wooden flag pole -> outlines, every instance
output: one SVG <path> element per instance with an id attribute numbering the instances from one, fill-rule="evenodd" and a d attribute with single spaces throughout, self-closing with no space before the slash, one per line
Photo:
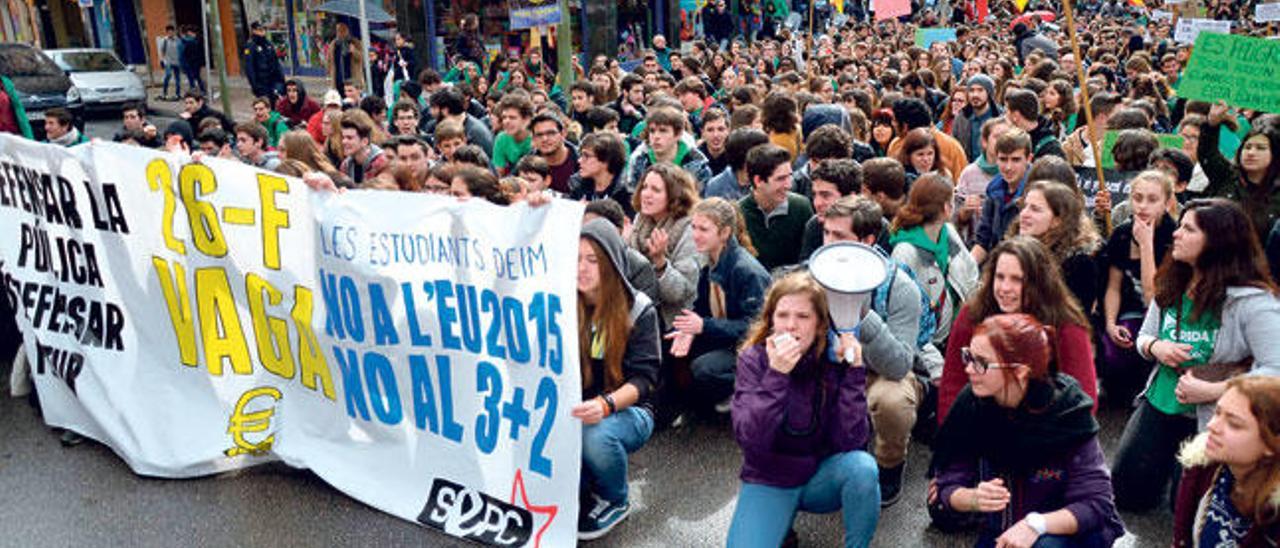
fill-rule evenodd
<path id="1" fill-rule="evenodd" d="M 1099 187 L 1097 192 L 1100 194 L 1104 192 L 1109 193 L 1106 185 L 1104 169 L 1101 160 L 1100 144 L 1095 136 L 1095 121 L 1091 110 L 1088 86 L 1083 60 L 1078 43 L 1072 5 L 1074 0 L 1064 0 L 1063 4 L 1070 43 L 1075 60 L 1078 81 L 1080 86 L 1087 127 L 1086 133 L 1088 138 L 1097 173 Z M 1111 211 L 1109 207 L 1103 220 L 1105 236 L 1109 236 L 1112 230 Z"/>
<path id="2" fill-rule="evenodd" d="M 814 16 L 816 0 L 808 0 L 809 14 L 809 31 L 806 40 L 806 53 L 808 59 L 812 59 L 814 24 Z"/>

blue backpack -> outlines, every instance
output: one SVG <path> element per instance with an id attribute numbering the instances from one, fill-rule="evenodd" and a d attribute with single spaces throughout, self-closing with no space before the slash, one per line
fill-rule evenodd
<path id="1" fill-rule="evenodd" d="M 920 298 L 921 314 L 919 320 L 919 331 L 915 347 L 919 349 L 930 343 L 937 329 L 939 316 L 938 312 L 930 302 L 927 290 L 921 285 L 912 269 L 907 265 L 902 263 L 890 257 L 888 260 L 892 268 L 892 272 L 889 278 L 889 283 L 883 284 L 877 288 L 872 300 L 872 309 L 887 322 L 890 301 L 893 285 L 897 277 L 897 271 L 905 272 L 917 287 Z"/>

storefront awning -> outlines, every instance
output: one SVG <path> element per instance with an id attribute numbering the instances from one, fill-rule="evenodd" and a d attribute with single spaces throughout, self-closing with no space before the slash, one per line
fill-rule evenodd
<path id="1" fill-rule="evenodd" d="M 370 24 L 383 24 L 394 23 L 395 19 L 382 8 L 379 2 L 372 2 L 368 0 L 331 0 L 317 7 L 314 11 L 350 17 L 359 19 L 360 9 L 359 1 L 364 1 L 366 15 Z"/>

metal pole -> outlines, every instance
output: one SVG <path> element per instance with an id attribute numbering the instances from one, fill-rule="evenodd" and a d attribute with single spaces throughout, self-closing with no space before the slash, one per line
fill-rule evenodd
<path id="1" fill-rule="evenodd" d="M 424 12 L 427 44 L 428 63 L 424 65 L 436 70 L 440 70 L 437 61 L 439 56 L 436 45 L 436 25 L 435 0 L 424 0 L 425 6 Z M 417 74 L 412 76 L 417 79 Z"/>
<path id="2" fill-rule="evenodd" d="M 1073 55 L 1076 61 L 1077 76 L 1080 85 L 1087 126 L 1086 132 L 1089 142 L 1097 173 L 1099 185 L 1098 193 L 1110 193 L 1106 186 L 1105 173 L 1101 161 L 1100 145 L 1095 135 L 1095 122 L 1091 108 L 1087 80 L 1076 34 L 1073 12 L 1072 1 L 1068 0 L 1063 2 L 1067 28 Z M 1104 231 L 1108 237 L 1113 227 L 1109 209 L 1104 220 Z"/>
<path id="3" fill-rule="evenodd" d="M 212 81 L 211 72 L 212 67 L 209 42 L 210 36 L 209 25 L 207 15 L 207 2 L 201 0 L 201 26 L 204 31 L 204 38 L 203 42 L 204 52 L 204 58 L 206 59 L 205 76 L 204 81 L 207 88 Z"/>
<path id="4" fill-rule="evenodd" d="M 573 84 L 575 76 L 572 61 L 572 43 L 570 14 L 568 0 L 558 0 L 558 8 L 561 14 L 561 19 L 557 27 L 557 36 L 558 78 L 561 91 L 566 94 Z"/>
<path id="5" fill-rule="evenodd" d="M 366 4 L 367 0 L 359 0 L 359 13 L 361 37 L 363 40 L 362 63 L 363 65 L 366 93 L 373 95 L 374 84 L 372 80 L 371 66 L 372 60 L 370 54 L 373 50 L 366 9 Z"/>
<path id="6" fill-rule="evenodd" d="M 231 108 L 231 101 L 228 86 L 225 54 L 218 66 L 219 89 L 221 96 L 221 100 L 222 112 L 230 117 L 234 117 Z M 216 5 L 211 11 L 213 48 L 220 52 L 225 52 L 222 41 L 222 33 L 220 19 L 220 14 Z M 209 61 L 213 61 L 212 56 Z"/>

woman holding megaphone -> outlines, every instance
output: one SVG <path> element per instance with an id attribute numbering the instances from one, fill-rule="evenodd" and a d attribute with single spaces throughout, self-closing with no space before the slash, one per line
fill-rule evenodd
<path id="1" fill-rule="evenodd" d="M 739 498 L 727 539 L 730 547 L 776 547 L 782 543 L 798 510 L 843 513 L 845 546 L 869 546 L 879 517 L 879 490 L 876 462 L 864 449 L 868 440 L 869 421 L 865 393 L 866 372 L 858 343 L 851 333 L 841 335 L 833 350 L 828 344 L 829 312 L 825 289 L 807 272 L 794 272 L 775 282 L 769 289 L 760 315 L 751 328 L 739 352 L 736 387 L 732 405 L 733 430 L 744 455 Z"/>

